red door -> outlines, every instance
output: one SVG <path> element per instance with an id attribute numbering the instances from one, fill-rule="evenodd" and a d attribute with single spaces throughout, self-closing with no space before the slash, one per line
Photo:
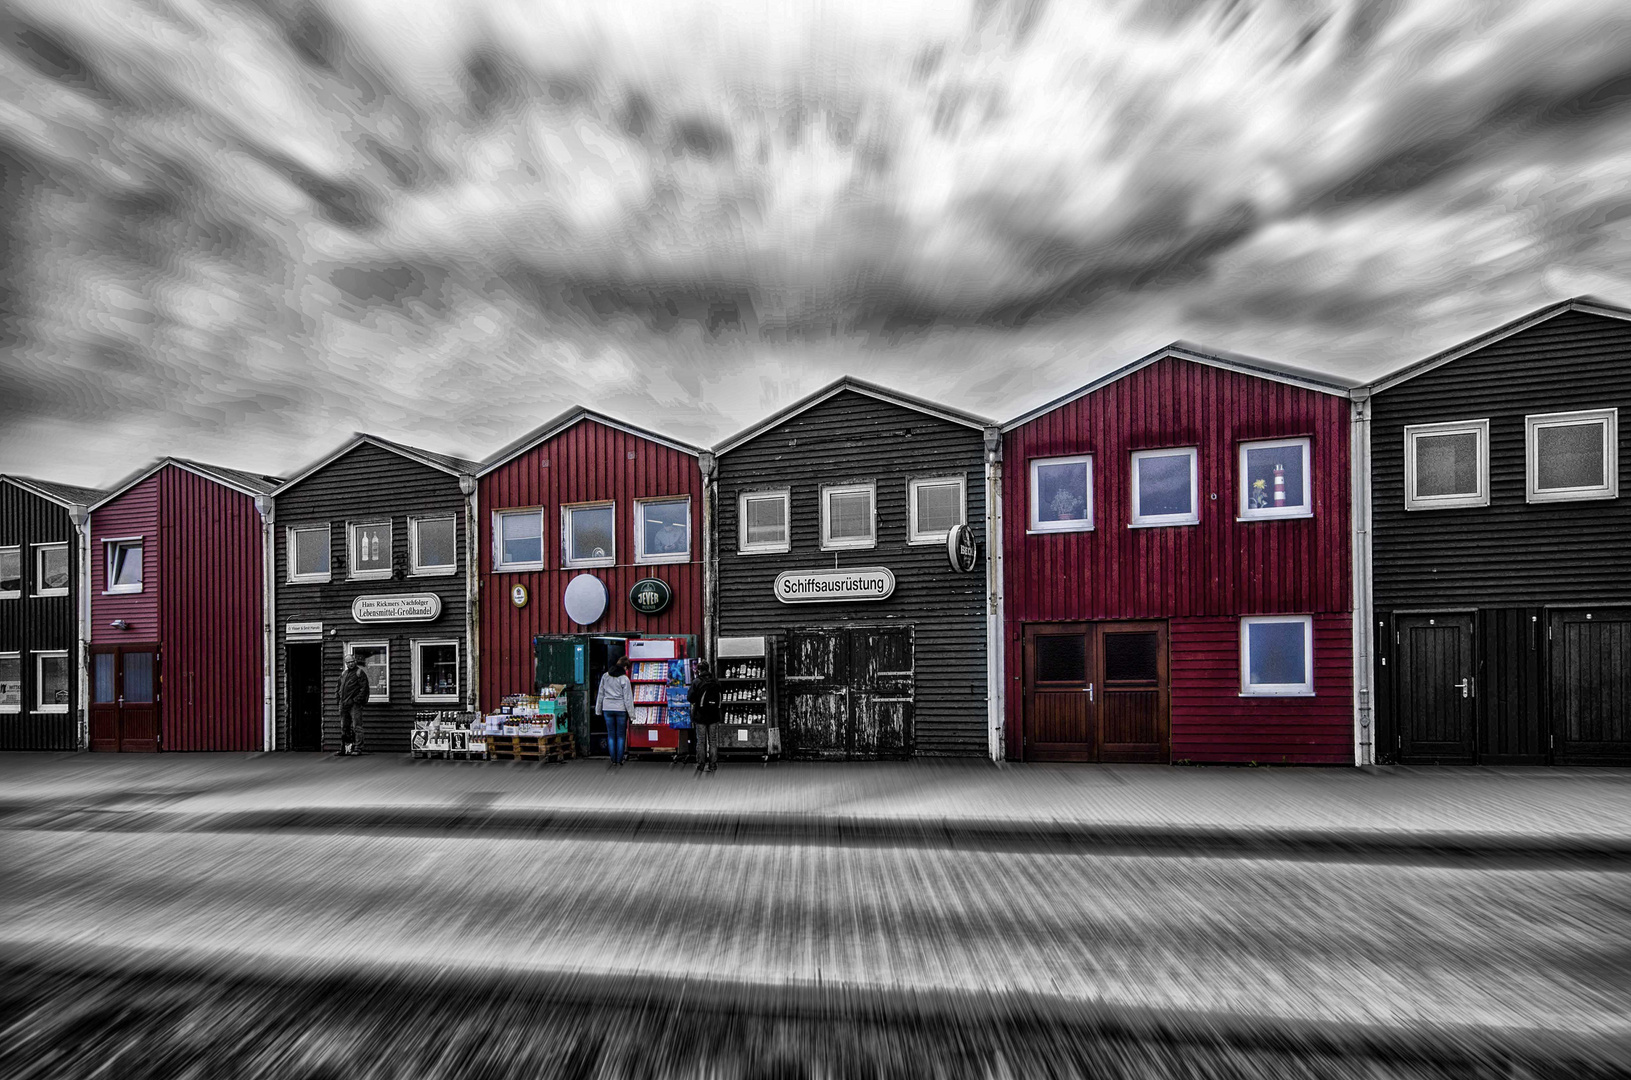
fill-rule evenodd
<path id="1" fill-rule="evenodd" d="M 1161 762 L 1169 761 L 1170 696 L 1165 622 L 1138 622 L 1030 624 L 1024 629 L 1024 761 Z"/>
<path id="2" fill-rule="evenodd" d="M 91 659 L 90 750 L 104 752 L 156 752 L 158 748 L 159 714 L 158 647 L 150 645 L 113 647 L 93 647 Z"/>

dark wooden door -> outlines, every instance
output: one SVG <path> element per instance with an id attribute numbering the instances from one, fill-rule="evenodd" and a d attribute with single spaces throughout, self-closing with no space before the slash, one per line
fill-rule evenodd
<path id="1" fill-rule="evenodd" d="M 1097 679 L 1096 707 L 1098 716 L 1100 762 L 1165 762 L 1169 761 L 1170 694 L 1168 674 L 1167 628 L 1165 622 L 1122 622 L 1098 624 L 1093 628 Z"/>
<path id="2" fill-rule="evenodd" d="M 285 673 L 288 698 L 288 749 L 295 751 L 317 751 L 322 749 L 322 729 L 324 694 L 324 681 L 322 665 L 322 645 L 318 643 L 287 644 Z"/>
<path id="3" fill-rule="evenodd" d="M 1476 758 L 1475 720 L 1476 682 L 1473 616 L 1470 612 L 1395 616 L 1395 647 L 1397 658 L 1395 685 L 1399 757 L 1403 763 L 1471 764 Z"/>
<path id="4" fill-rule="evenodd" d="M 915 685 L 913 628 L 907 627 L 803 628 L 787 632 L 782 696 L 786 706 L 782 723 L 785 752 L 792 756 L 822 759 L 869 759 L 906 756 L 911 752 Z"/>
<path id="5" fill-rule="evenodd" d="M 1550 698 L 1552 713 L 1552 743 L 1555 760 L 1561 763 L 1631 764 L 1631 610 L 1554 611 L 1550 616 Z"/>
<path id="6" fill-rule="evenodd" d="M 853 758 L 901 757 L 911 753 L 914 691 L 914 644 L 912 627 L 848 629 L 850 729 L 848 753 Z"/>
<path id="7" fill-rule="evenodd" d="M 90 707 L 90 750 L 106 752 L 156 752 L 159 747 L 160 678 L 157 646 L 98 646 L 92 650 L 92 699 Z"/>
<path id="8" fill-rule="evenodd" d="M 786 706 L 782 727 L 786 753 L 807 758 L 841 758 L 847 756 L 849 745 L 849 673 L 851 653 L 847 631 L 840 629 L 804 629 L 788 631 L 786 642 L 783 693 Z"/>
<path id="9" fill-rule="evenodd" d="M 1027 624 L 1024 631 L 1024 759 L 1030 761 L 1098 761 L 1098 733 L 1094 706 L 1096 693 L 1092 627 L 1086 623 Z"/>

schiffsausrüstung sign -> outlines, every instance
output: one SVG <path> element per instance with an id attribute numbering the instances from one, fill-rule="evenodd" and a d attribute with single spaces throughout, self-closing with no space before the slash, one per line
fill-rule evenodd
<path id="1" fill-rule="evenodd" d="M 882 566 L 839 570 L 787 571 L 775 578 L 774 589 L 777 599 L 785 603 L 816 602 L 870 601 L 882 600 L 892 595 L 895 588 L 895 577 L 889 569 Z"/>
<path id="2" fill-rule="evenodd" d="M 352 618 L 358 623 L 401 622 L 429 622 L 439 617 L 442 605 L 440 597 L 434 593 L 418 594 L 358 596 L 352 604 Z"/>

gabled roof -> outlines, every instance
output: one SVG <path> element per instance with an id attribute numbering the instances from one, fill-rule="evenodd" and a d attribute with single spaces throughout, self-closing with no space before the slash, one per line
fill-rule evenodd
<path id="1" fill-rule="evenodd" d="M 167 466 L 173 466 L 233 489 L 251 497 L 271 493 L 281 481 L 275 476 L 253 473 L 190 460 L 166 456 L 119 482 L 89 506 L 92 511 L 111 501 Z"/>
<path id="2" fill-rule="evenodd" d="M 1346 398 L 1357 383 L 1275 362 L 1178 341 L 1148 354 L 1081 387 L 1004 423 L 1003 430 L 1009 431 L 1120 380 L 1163 359 L 1171 357 Z"/>
<path id="3" fill-rule="evenodd" d="M 700 455 L 703 451 L 699 448 L 636 426 L 582 406 L 575 406 L 491 455 L 481 463 L 477 476 L 485 475 L 580 423 L 589 420 L 694 456 Z"/>
<path id="4" fill-rule="evenodd" d="M 77 505 L 88 507 L 107 496 L 106 490 L 82 487 L 14 475 L 0 474 L 0 481 L 5 481 L 66 508 Z"/>
<path id="5" fill-rule="evenodd" d="M 349 440 L 332 452 L 304 469 L 278 486 L 272 494 L 278 495 L 306 479 L 341 457 L 364 444 L 372 445 L 452 476 L 474 475 L 480 467 L 479 463 L 447 455 L 431 452 L 364 433 L 355 433 Z"/>
<path id="6" fill-rule="evenodd" d="M 846 376 L 837 380 L 718 444 L 714 449 L 715 455 L 722 455 L 740 446 L 788 420 L 845 391 L 853 392 L 954 423 L 981 430 L 995 426 L 995 421 L 851 377 Z"/>
<path id="7" fill-rule="evenodd" d="M 1367 389 L 1375 394 L 1568 312 L 1574 311 L 1622 320 L 1631 321 L 1631 310 L 1588 296 L 1577 296 L 1533 311 L 1493 330 L 1403 367 L 1374 381 Z"/>

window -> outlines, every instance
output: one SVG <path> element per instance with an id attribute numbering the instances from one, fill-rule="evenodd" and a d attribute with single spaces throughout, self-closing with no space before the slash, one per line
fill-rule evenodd
<path id="1" fill-rule="evenodd" d="M 21 548 L 17 546 L 0 547 L 0 599 L 12 599 L 20 597 L 22 585 L 22 563 Z"/>
<path id="2" fill-rule="evenodd" d="M 1132 527 L 1197 524 L 1198 520 L 1198 452 L 1195 447 L 1169 450 L 1150 450 L 1133 452 L 1131 459 Z"/>
<path id="3" fill-rule="evenodd" d="M 952 528 L 966 521 L 966 484 L 964 476 L 957 477 L 913 480 L 908 483 L 909 523 L 908 543 L 931 543 L 944 542 Z"/>
<path id="4" fill-rule="evenodd" d="M 500 511 L 494 514 L 494 570 L 538 570 L 544 568 L 542 549 L 542 509 Z"/>
<path id="5" fill-rule="evenodd" d="M 105 541 L 106 561 L 106 593 L 135 593 L 143 591 L 143 541 L 139 538 Z"/>
<path id="6" fill-rule="evenodd" d="M 1527 473 L 1527 502 L 1537 502 L 1616 498 L 1618 493 L 1617 432 L 1617 408 L 1588 411 L 1532 415 L 1526 417 Z"/>
<path id="7" fill-rule="evenodd" d="M 739 552 L 746 554 L 787 552 L 790 548 L 789 532 L 790 492 L 784 491 L 742 493 L 739 498 Z"/>
<path id="8" fill-rule="evenodd" d="M 612 566 L 616 564 L 615 543 L 615 505 L 611 502 L 563 507 L 563 540 L 564 564 L 569 567 L 582 566 Z"/>
<path id="9" fill-rule="evenodd" d="M 875 483 L 823 487 L 821 493 L 821 545 L 824 550 L 874 547 L 876 543 Z"/>
<path id="10" fill-rule="evenodd" d="M 331 538 L 330 526 L 324 525 L 290 527 L 287 531 L 288 541 L 288 579 L 290 583 L 311 582 L 325 582 L 330 580 Z"/>
<path id="11" fill-rule="evenodd" d="M 644 563 L 688 561 L 690 555 L 690 497 L 635 501 L 635 561 Z"/>
<path id="12" fill-rule="evenodd" d="M 1091 455 L 1031 460 L 1030 465 L 1030 532 L 1083 531 L 1093 529 L 1093 480 Z"/>
<path id="13" fill-rule="evenodd" d="M 350 526 L 350 544 L 349 577 L 354 578 L 386 578 L 390 576 L 392 567 L 392 524 L 388 521 L 364 523 L 355 523 Z"/>
<path id="14" fill-rule="evenodd" d="M 1412 510 L 1485 506 L 1489 505 L 1488 462 L 1488 419 L 1406 426 L 1405 431 L 1405 509 Z"/>
<path id="15" fill-rule="evenodd" d="M 459 700 L 459 650 L 457 641 L 417 641 L 413 643 L 414 700 L 418 702 L 455 702 Z"/>
<path id="16" fill-rule="evenodd" d="M 389 702 L 389 644 L 384 642 L 357 642 L 348 644 L 346 650 L 347 657 L 354 655 L 359 658 L 363 670 L 368 677 L 370 685 L 369 702 Z"/>
<path id="17" fill-rule="evenodd" d="M 0 653 L 0 714 L 16 714 L 22 712 L 22 688 L 21 683 L 22 663 L 20 654 L 16 652 Z"/>
<path id="18" fill-rule="evenodd" d="M 456 518 L 444 517 L 409 519 L 410 563 L 413 574 L 425 576 L 436 575 L 450 575 L 456 573 Z"/>
<path id="19" fill-rule="evenodd" d="M 116 701 L 116 671 L 117 655 L 112 652 L 99 652 L 92 655 L 92 703 L 112 703 Z"/>
<path id="20" fill-rule="evenodd" d="M 1308 517 L 1312 516 L 1310 493 L 1310 440 L 1306 438 L 1291 439 L 1240 444 L 1240 519 L 1245 520 Z"/>
<path id="21" fill-rule="evenodd" d="M 70 666 L 67 651 L 36 652 L 36 710 L 42 713 L 65 713 L 69 711 L 70 688 Z"/>
<path id="22" fill-rule="evenodd" d="M 1313 695 L 1312 660 L 1312 618 L 1308 616 L 1245 617 L 1241 623 L 1241 694 L 1247 696 L 1283 696 L 1296 695 L 1309 696 Z"/>

